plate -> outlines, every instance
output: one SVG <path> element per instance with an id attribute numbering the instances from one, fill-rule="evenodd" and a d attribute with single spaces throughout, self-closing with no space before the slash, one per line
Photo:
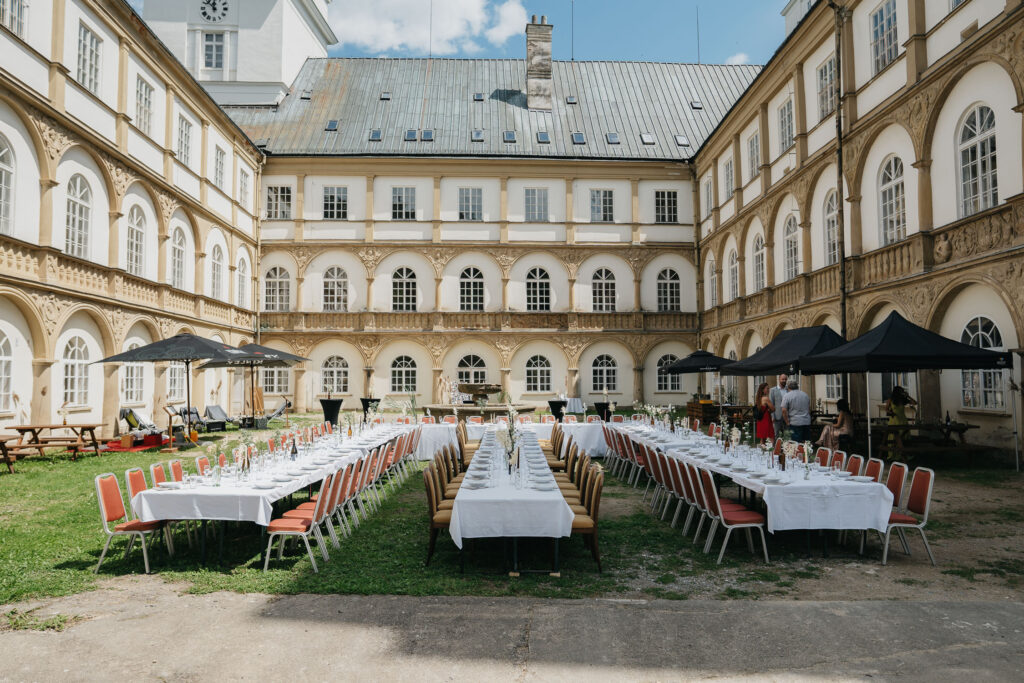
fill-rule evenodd
<path id="1" fill-rule="evenodd" d="M 850 472 L 846 471 L 841 471 L 837 472 L 833 472 L 831 476 L 838 478 L 847 478 L 852 476 Z"/>
<path id="2" fill-rule="evenodd" d="M 172 490 L 182 489 L 183 487 L 182 482 L 177 482 L 165 481 L 157 484 L 157 488 L 161 489 Z"/>
<path id="3" fill-rule="evenodd" d="M 766 478 L 763 483 L 773 485 L 780 485 L 784 483 L 789 483 L 782 479 L 774 477 Z"/>
<path id="4" fill-rule="evenodd" d="M 272 479 L 276 482 L 281 482 L 283 483 L 292 481 L 292 477 L 281 475 L 275 475 Z"/>
<path id="5" fill-rule="evenodd" d="M 747 473 L 746 472 L 746 476 L 750 478 L 755 479 L 765 478 L 768 474 L 765 472 L 752 471 Z"/>
<path id="6" fill-rule="evenodd" d="M 321 469 L 321 466 L 316 464 L 301 465 L 301 469 L 307 471 L 313 471 Z"/>
<path id="7" fill-rule="evenodd" d="M 272 482 L 253 482 L 253 487 L 257 489 L 273 489 L 278 488 L 276 484 Z"/>
<path id="8" fill-rule="evenodd" d="M 556 485 L 550 484 L 546 485 L 538 485 L 532 488 L 539 491 L 553 491 L 557 489 Z"/>
<path id="9" fill-rule="evenodd" d="M 851 476 L 850 479 L 851 481 L 860 482 L 874 482 L 873 478 L 869 476 L 859 475 Z"/>

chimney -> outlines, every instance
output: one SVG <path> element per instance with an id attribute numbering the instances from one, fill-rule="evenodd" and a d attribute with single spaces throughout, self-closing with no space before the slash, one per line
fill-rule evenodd
<path id="1" fill-rule="evenodd" d="M 548 24 L 546 16 L 542 16 L 538 24 L 537 15 L 533 15 L 531 21 L 526 27 L 527 53 L 527 81 L 526 86 L 528 109 L 533 110 L 541 110 L 550 111 L 552 107 L 552 97 L 553 91 L 551 50 L 552 46 L 552 25 Z"/>

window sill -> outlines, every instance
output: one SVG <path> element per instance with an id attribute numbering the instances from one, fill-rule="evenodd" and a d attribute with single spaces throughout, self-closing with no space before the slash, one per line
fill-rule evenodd
<path id="1" fill-rule="evenodd" d="M 120 407 L 125 408 L 129 408 L 133 409 L 138 408 L 143 408 L 147 405 L 142 401 L 136 401 L 134 402 L 124 402 L 120 404 Z"/>
<path id="2" fill-rule="evenodd" d="M 970 415 L 997 418 L 1011 418 L 1011 413 L 998 409 L 968 408 L 960 408 L 956 410 L 956 415 Z"/>
<path id="3" fill-rule="evenodd" d="M 90 412 L 94 409 L 89 406 L 69 406 L 64 410 L 69 414 L 80 414 Z"/>

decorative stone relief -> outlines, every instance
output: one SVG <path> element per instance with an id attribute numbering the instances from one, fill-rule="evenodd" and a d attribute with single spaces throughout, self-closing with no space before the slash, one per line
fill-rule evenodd
<path id="1" fill-rule="evenodd" d="M 43 141 L 44 146 L 50 159 L 55 161 L 60 158 L 67 149 L 77 142 L 70 132 L 54 120 L 29 108 L 28 114 L 35 125 Z"/>
<path id="2" fill-rule="evenodd" d="M 136 181 L 136 177 L 130 170 L 120 163 L 112 159 L 104 154 L 101 158 L 105 168 L 110 176 L 113 184 L 117 201 L 117 205 L 120 206 L 121 201 L 131 184 Z"/>
<path id="3" fill-rule="evenodd" d="M 356 254 L 363 263 L 367 271 L 368 275 L 372 275 L 380 261 L 394 251 L 394 249 L 377 247 L 378 246 L 365 246 L 356 250 Z"/>

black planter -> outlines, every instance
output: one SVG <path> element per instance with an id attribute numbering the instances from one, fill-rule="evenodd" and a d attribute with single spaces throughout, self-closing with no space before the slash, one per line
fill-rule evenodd
<path id="1" fill-rule="evenodd" d="M 375 398 L 368 398 L 364 397 L 360 399 L 363 411 L 363 418 L 365 422 L 367 415 L 370 408 L 378 405 L 381 399 Z"/>
<path id="2" fill-rule="evenodd" d="M 610 422 L 611 418 L 611 408 L 610 410 L 611 403 L 605 402 L 596 402 L 594 405 L 595 410 L 604 422 Z"/>
<path id="3" fill-rule="evenodd" d="M 564 410 L 568 402 L 564 400 L 549 400 L 548 404 L 553 416 L 560 422 L 563 420 L 564 414 Z"/>
<path id="4" fill-rule="evenodd" d="M 328 421 L 333 427 L 337 427 L 339 414 L 343 401 L 342 399 L 320 399 L 321 404 L 325 421 Z"/>

